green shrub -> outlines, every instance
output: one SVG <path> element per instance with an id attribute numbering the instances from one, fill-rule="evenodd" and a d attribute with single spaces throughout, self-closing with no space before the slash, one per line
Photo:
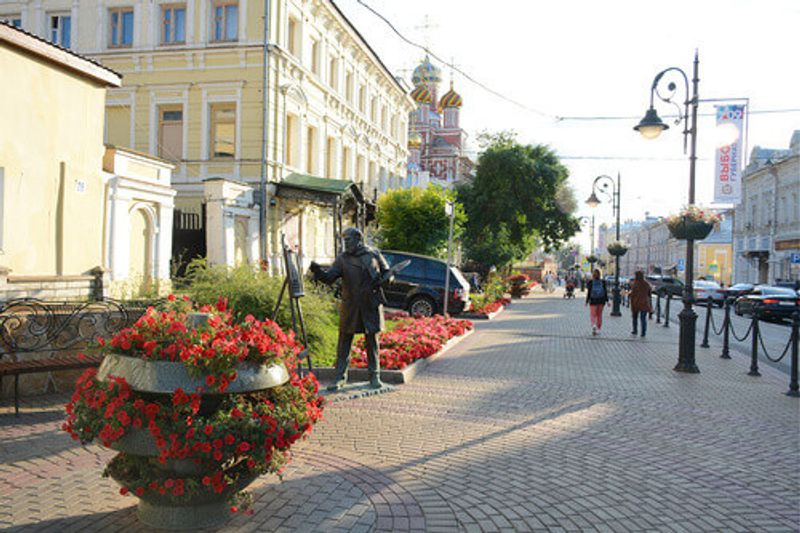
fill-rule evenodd
<path id="1" fill-rule="evenodd" d="M 470 297 L 473 307 L 477 309 L 496 301 L 503 297 L 505 293 L 509 291 L 509 285 L 495 272 L 490 272 L 486 281 L 483 285 L 483 293 L 470 293 Z"/>
<path id="2" fill-rule="evenodd" d="M 246 265 L 233 268 L 221 266 L 209 266 L 205 260 L 195 260 L 188 266 L 186 294 L 199 304 L 214 304 L 221 296 L 226 298 L 236 321 L 242 321 L 249 313 L 258 319 L 271 318 L 284 281 L 282 277 L 271 276 L 264 272 L 256 271 Z M 330 366 L 335 359 L 338 331 L 338 313 L 335 299 L 331 291 L 324 287 L 311 283 L 305 283 L 305 297 L 300 299 L 313 365 L 318 366 Z M 275 321 L 286 330 L 292 329 L 291 315 L 287 290 Z M 298 340 L 302 342 L 299 331 Z"/>

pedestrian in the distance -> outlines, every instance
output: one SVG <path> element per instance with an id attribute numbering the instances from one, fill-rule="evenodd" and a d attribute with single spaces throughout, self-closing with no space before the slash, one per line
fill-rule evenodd
<path id="1" fill-rule="evenodd" d="M 592 335 L 595 336 L 599 335 L 602 327 L 603 310 L 608 301 L 608 293 L 605 280 L 601 279 L 600 272 L 597 268 L 592 273 L 592 279 L 588 282 L 587 287 L 586 305 L 590 306 L 590 318 L 592 326 Z"/>
<path id="2" fill-rule="evenodd" d="M 635 272 L 635 278 L 631 286 L 629 297 L 632 316 L 632 335 L 636 337 L 639 322 L 641 326 L 641 337 L 645 338 L 647 327 L 647 314 L 652 313 L 651 298 L 651 294 L 652 290 L 650 284 L 644 279 L 644 275 L 642 271 Z"/>

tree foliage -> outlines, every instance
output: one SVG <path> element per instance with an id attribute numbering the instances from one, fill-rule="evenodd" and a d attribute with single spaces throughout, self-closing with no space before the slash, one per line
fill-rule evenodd
<path id="1" fill-rule="evenodd" d="M 445 210 L 445 205 L 448 200 L 455 200 L 455 193 L 430 185 L 427 189 L 417 188 L 390 190 L 378 200 L 377 219 L 379 226 L 377 238 L 379 244 L 382 248 L 440 257 L 445 257 L 449 228 L 449 220 Z M 466 217 L 462 205 L 455 203 L 454 240 L 461 235 Z"/>
<path id="2" fill-rule="evenodd" d="M 541 145 L 521 145 L 510 132 L 502 132 L 497 134 L 483 134 L 478 138 L 484 149 L 479 158 L 474 180 L 458 190 L 459 199 L 464 204 L 468 219 L 465 229 L 465 244 L 469 258 L 485 265 L 504 266 L 528 256 L 539 242 L 549 252 L 578 231 L 578 222 L 571 214 L 576 206 L 574 194 L 567 184 L 568 172 L 551 150 Z"/>

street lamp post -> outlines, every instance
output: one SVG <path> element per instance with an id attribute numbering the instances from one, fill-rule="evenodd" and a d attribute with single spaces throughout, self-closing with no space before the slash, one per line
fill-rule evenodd
<path id="1" fill-rule="evenodd" d="M 612 211 L 615 216 L 615 237 L 616 241 L 620 241 L 620 199 L 621 177 L 619 173 L 616 181 L 609 176 L 603 175 L 596 177 L 592 186 L 592 192 L 586 203 L 589 207 L 594 208 L 598 207 L 601 202 L 597 195 L 598 192 L 610 200 L 612 204 Z M 620 256 L 615 254 L 615 274 L 612 300 L 613 300 L 611 316 L 621 316 L 620 307 L 620 295 L 619 278 Z M 607 192 L 610 186 L 612 193 Z"/>
<path id="2" fill-rule="evenodd" d="M 671 72 L 679 73 L 683 79 L 686 97 L 683 108 L 676 123 L 684 122 L 684 154 L 689 141 L 689 184 L 688 203 L 691 207 L 695 202 L 695 181 L 697 126 L 697 112 L 699 101 L 698 90 L 699 80 L 698 73 L 699 59 L 696 51 L 693 66 L 692 91 L 690 96 L 688 75 L 681 69 L 676 67 L 667 68 L 656 75 L 651 85 L 650 106 L 645 116 L 634 129 L 640 132 L 645 138 L 654 139 L 669 127 L 658 116 L 653 104 L 656 95 L 661 101 L 675 105 L 680 111 L 680 105 L 672 100 L 677 90 L 675 82 L 670 82 L 667 86 L 668 93 L 664 96 L 659 90 L 659 85 L 665 75 Z M 679 341 L 679 360 L 674 370 L 689 373 L 700 373 L 695 361 L 695 343 L 697 314 L 693 311 L 694 239 L 687 239 L 685 275 L 685 285 L 683 295 L 683 308 L 679 315 L 680 330 Z"/>
<path id="3" fill-rule="evenodd" d="M 445 290 L 443 308 L 443 316 L 448 318 L 448 311 L 450 282 L 450 267 L 452 260 L 452 250 L 453 229 L 455 213 L 455 202 L 447 200 L 445 206 L 445 212 L 449 219 L 449 229 L 447 251 L 447 266 L 445 274 Z"/>

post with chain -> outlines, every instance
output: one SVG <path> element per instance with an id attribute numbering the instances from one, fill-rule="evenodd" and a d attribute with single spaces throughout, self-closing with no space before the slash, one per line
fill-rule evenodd
<path id="1" fill-rule="evenodd" d="M 706 312 L 704 333 L 702 342 L 700 346 L 704 348 L 709 348 L 709 331 L 711 318 L 712 306 L 712 300 L 709 296 L 706 303 Z"/>
<path id="2" fill-rule="evenodd" d="M 758 368 L 758 347 L 759 325 L 759 321 L 757 311 L 753 310 L 752 319 L 751 336 L 752 334 L 751 351 L 751 366 L 748 375 L 753 376 L 760 376 Z"/>
<path id="3" fill-rule="evenodd" d="M 786 394 L 792 397 L 800 397 L 800 386 L 798 383 L 798 345 L 800 341 L 800 310 L 796 310 L 792 316 L 792 323 L 791 358 L 791 371 L 790 386 L 789 390 Z"/>
<path id="4" fill-rule="evenodd" d="M 725 304 L 725 311 L 723 329 L 723 345 L 722 352 L 720 357 L 724 359 L 731 359 L 729 352 L 729 339 L 731 323 L 730 322 L 730 316 L 731 300 L 726 299 Z"/>
<path id="5" fill-rule="evenodd" d="M 661 294 L 657 292 L 656 313 L 656 323 L 659 324 L 661 323 Z"/>
<path id="6" fill-rule="evenodd" d="M 670 318 L 669 316 L 670 312 L 670 305 L 672 297 L 672 293 L 667 293 L 666 296 L 666 301 L 664 321 L 663 327 L 668 328 L 669 328 L 669 324 Z"/>

